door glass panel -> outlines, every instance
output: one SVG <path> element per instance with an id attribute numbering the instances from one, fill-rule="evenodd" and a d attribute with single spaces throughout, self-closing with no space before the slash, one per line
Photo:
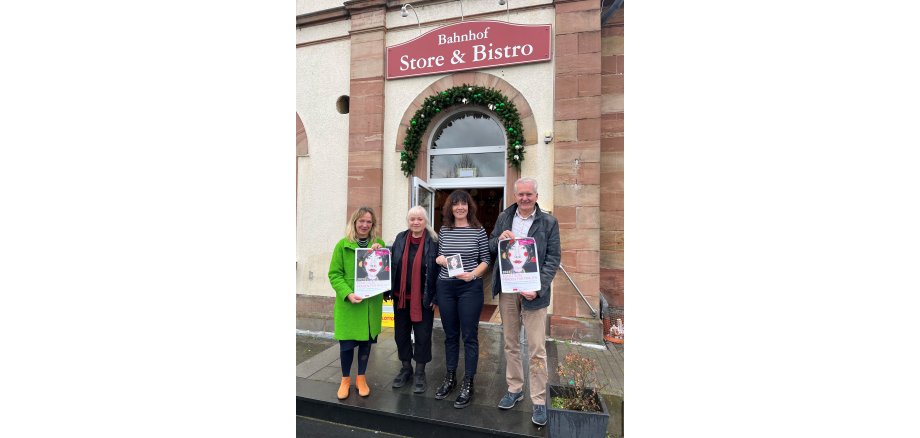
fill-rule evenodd
<path id="1" fill-rule="evenodd" d="M 434 189 L 429 186 L 417 177 L 413 177 L 414 195 L 412 199 L 413 202 L 412 206 L 419 205 L 425 208 L 428 214 L 428 223 L 433 224 L 433 213 L 435 196 L 434 193 Z"/>
<path id="2" fill-rule="evenodd" d="M 504 177 L 505 164 L 504 159 L 504 153 L 498 152 L 496 153 L 460 154 L 450 155 L 434 155 L 430 156 L 430 162 L 431 178 L 465 178 L 488 177 Z"/>
<path id="3" fill-rule="evenodd" d="M 418 205 L 419 205 L 425 208 L 428 214 L 428 224 L 432 223 L 433 203 L 434 196 L 430 191 L 423 188 L 419 186 L 418 193 Z"/>
<path id="4" fill-rule="evenodd" d="M 439 149 L 505 145 L 505 136 L 500 125 L 486 114 L 472 111 L 462 111 L 445 120 L 434 134 L 431 149 Z"/>

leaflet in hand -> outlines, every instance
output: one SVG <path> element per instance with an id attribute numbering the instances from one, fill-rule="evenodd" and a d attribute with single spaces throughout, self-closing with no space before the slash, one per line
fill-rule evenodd
<path id="1" fill-rule="evenodd" d="M 464 272 L 461 254 L 457 254 L 455 255 L 447 256 L 448 277 L 455 277 L 456 275 Z"/>
<path id="2" fill-rule="evenodd" d="M 357 248 L 355 251 L 355 284 L 354 293 L 363 299 L 385 292 L 391 289 L 391 277 L 390 272 L 391 254 L 389 249 L 381 248 L 376 250 L 364 248 Z"/>

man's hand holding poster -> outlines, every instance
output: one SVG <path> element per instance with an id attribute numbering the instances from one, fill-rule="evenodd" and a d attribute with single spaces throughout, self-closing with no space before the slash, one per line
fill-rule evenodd
<path id="1" fill-rule="evenodd" d="M 535 239 L 528 237 L 499 240 L 500 268 L 500 278 L 503 293 L 519 293 L 523 291 L 537 291 L 541 289 L 540 276 Z"/>

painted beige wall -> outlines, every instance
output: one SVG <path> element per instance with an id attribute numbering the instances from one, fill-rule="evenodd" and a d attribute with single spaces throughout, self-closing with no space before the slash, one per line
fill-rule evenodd
<path id="1" fill-rule="evenodd" d="M 427 31 L 425 23 L 436 20 L 455 19 L 460 22 L 461 4 L 456 0 L 450 0 L 428 4 L 412 2 L 422 26 L 422 32 Z M 462 10 L 465 17 L 476 15 L 475 20 L 481 20 L 487 19 L 505 21 L 508 16 L 505 5 L 499 5 L 497 0 L 465 0 L 462 4 Z M 512 0 L 508 3 L 512 23 L 537 23 L 532 21 L 528 21 L 527 13 L 516 13 L 515 9 L 539 5 L 552 5 L 553 0 Z M 399 9 L 389 13 L 387 17 L 387 25 L 390 29 L 395 26 L 402 26 L 407 24 L 416 25 L 415 15 L 409 10 L 409 17 L 402 17 Z M 478 14 L 491 14 L 481 16 Z"/>
<path id="2" fill-rule="evenodd" d="M 554 61 L 547 62 L 476 70 L 500 77 L 524 94 L 533 111 L 540 139 L 537 145 L 527 145 L 527 153 L 522 168 L 522 175 L 536 178 L 540 184 L 540 206 L 552 210 L 553 202 L 552 182 L 553 172 L 553 142 L 546 144 L 542 143 L 543 132 L 553 130 L 553 103 Z M 384 163 L 383 218 L 385 240 L 389 241 L 398 232 L 405 229 L 405 213 L 408 209 L 410 182 L 400 171 L 400 154 L 395 149 L 397 130 L 404 113 L 415 97 L 432 83 L 444 77 L 444 75 L 433 75 L 387 81 L 385 86 Z M 512 22 L 543 23 L 553 23 L 555 15 L 552 7 L 515 14 L 512 10 Z M 402 43 L 418 36 L 417 27 L 387 31 L 387 46 Z M 424 11 L 447 8 L 443 3 L 429 7 Z M 388 18 L 388 24 L 400 17 L 398 13 Z M 422 33 L 432 29 L 423 27 Z M 419 7 L 419 15 L 422 16 L 423 9 Z"/>
<path id="3" fill-rule="evenodd" d="M 346 20 L 332 22 L 313 26 L 298 28 L 296 31 L 296 43 L 298 44 L 322 40 L 331 38 L 347 36 L 350 29 L 350 21 Z"/>
<path id="4" fill-rule="evenodd" d="M 348 114 L 339 114 L 336 110 L 336 101 L 340 95 L 349 95 L 350 59 L 350 41 L 342 40 L 330 43 L 297 48 L 297 111 L 303 122 L 309 142 L 309 157 L 299 157 L 297 229 L 297 293 L 313 295 L 334 296 L 327 275 L 331 252 L 338 240 L 342 238 L 346 218 L 348 138 Z M 314 279 L 308 278 L 312 270 Z"/>
<path id="5" fill-rule="evenodd" d="M 300 15 L 324 10 L 343 6 L 345 1 L 339 0 L 296 0 L 296 15 Z"/>

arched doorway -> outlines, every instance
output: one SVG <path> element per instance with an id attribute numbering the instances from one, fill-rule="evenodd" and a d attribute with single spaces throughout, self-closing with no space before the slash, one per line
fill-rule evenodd
<path id="1" fill-rule="evenodd" d="M 536 121 L 527 99 L 520 91 L 500 77 L 481 72 L 462 72 L 440 78 L 421 91 L 406 109 L 398 127 L 395 148 L 397 153 L 407 151 L 413 145 L 416 154 L 412 160 L 412 171 L 405 174 L 410 177 L 409 206 L 422 205 L 429 211 L 431 224 L 436 227 L 440 225 L 441 205 L 453 189 L 466 189 L 477 203 L 477 217 L 490 234 L 498 214 L 510 203 L 515 202 L 510 192 L 513 181 L 521 176 L 508 160 L 506 127 L 502 123 L 503 118 L 489 102 L 469 102 L 459 98 L 451 102 L 432 101 L 436 96 L 456 91 L 459 86 L 473 93 L 473 87 L 482 87 L 499 93 L 504 104 L 513 104 L 516 126 L 523 139 L 516 139 L 518 148 L 538 145 Z M 491 297 L 491 269 L 486 279 L 485 306 L 481 321 L 499 322 L 498 312 L 487 316 L 489 307 L 494 309 L 498 302 Z M 413 129 L 421 119 L 427 116 L 430 123 L 422 122 L 425 127 L 423 132 Z"/>
<path id="2" fill-rule="evenodd" d="M 502 125 L 487 114 L 472 107 L 460 107 L 448 114 L 444 120 L 436 126 L 429 140 L 427 170 L 427 184 L 436 190 L 435 206 L 440 206 L 452 189 L 464 189 L 471 193 L 477 201 L 478 212 L 477 216 L 486 228 L 487 233 L 491 233 L 495 219 L 504 201 L 504 190 L 507 167 L 505 163 L 506 144 Z M 440 227 L 441 217 L 435 217 L 433 223 L 436 227 Z M 489 203 L 479 203 L 488 199 Z"/>
<path id="3" fill-rule="evenodd" d="M 441 209 L 446 199 L 453 190 L 461 189 L 469 192 L 477 206 L 477 217 L 489 235 L 492 231 L 497 217 L 505 205 L 505 188 L 508 168 L 506 162 L 506 139 L 504 128 L 498 120 L 474 106 L 458 106 L 447 112 L 439 122 L 432 124 L 431 134 L 428 138 L 426 162 L 423 167 L 427 182 L 414 177 L 415 204 L 423 205 L 430 213 L 430 222 L 437 231 L 442 223 Z M 491 269 L 485 277 L 485 305 L 483 321 L 493 320 L 490 310 L 494 310 L 498 302 L 491 297 Z"/>

